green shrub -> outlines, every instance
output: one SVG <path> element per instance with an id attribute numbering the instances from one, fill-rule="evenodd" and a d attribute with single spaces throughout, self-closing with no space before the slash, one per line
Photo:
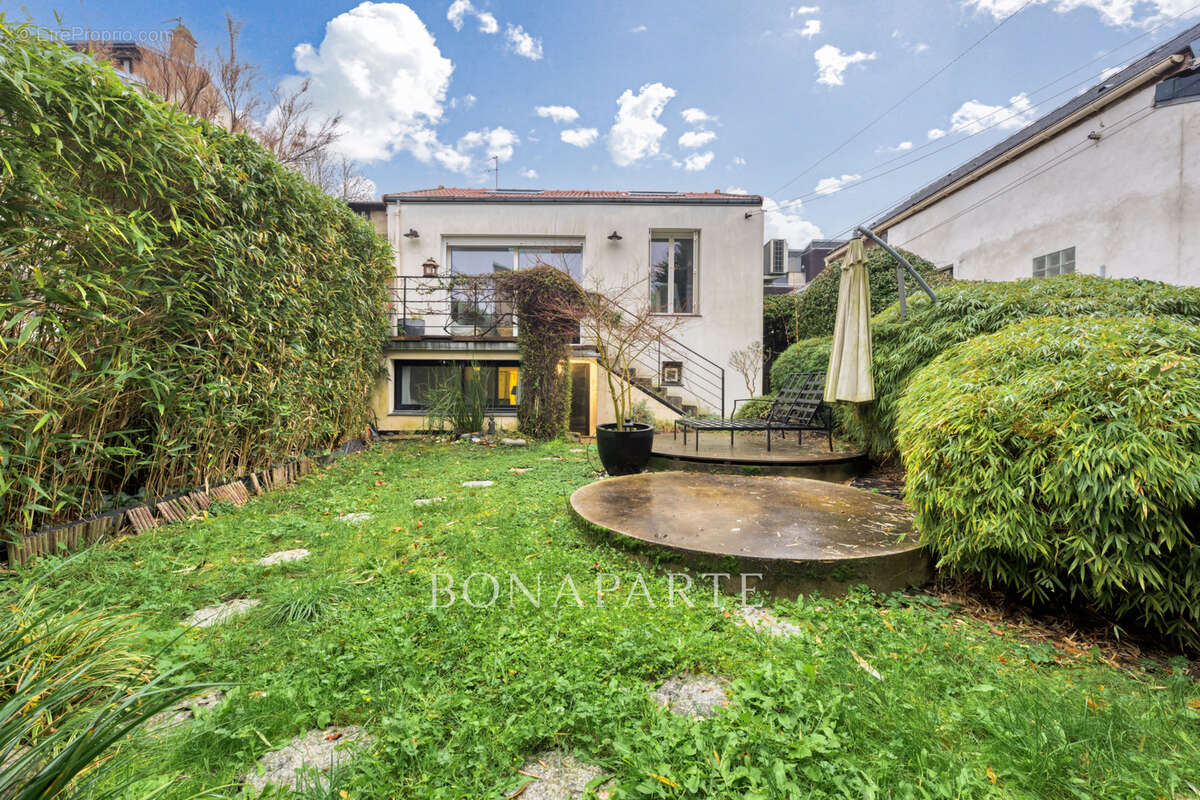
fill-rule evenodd
<path id="1" fill-rule="evenodd" d="M 906 498 L 916 511 L 917 525 L 945 568 L 978 573 L 989 583 L 1013 589 L 1036 601 L 1084 600 L 1106 613 L 1130 619 L 1192 645 L 1200 644 L 1200 360 L 1200 327 L 1167 319 L 1040 319 L 1026 321 L 953 347 L 915 375 L 899 403 L 897 439 L 907 467 Z"/>
<path id="2" fill-rule="evenodd" d="M 748 401 L 738 405 L 737 411 L 732 415 L 736 419 L 761 419 L 766 417 L 775 399 L 775 395 L 766 395 L 753 398 Z"/>
<path id="3" fill-rule="evenodd" d="M 1016 322 L 1037 316 L 1098 317 L 1166 316 L 1200 324 L 1200 289 L 1174 286 L 1148 281 L 1107 279 L 1083 275 L 1066 275 L 1049 278 L 996 283 L 954 282 L 938 288 L 938 303 L 931 306 L 923 294 L 912 298 L 907 319 L 900 320 L 895 304 L 873 319 L 873 369 L 877 398 L 874 403 L 846 405 L 840 416 L 848 435 L 880 459 L 893 455 L 895 444 L 893 438 L 897 404 L 913 374 L 953 345 L 979 335 L 991 333 Z"/>
<path id="4" fill-rule="evenodd" d="M 823 336 L 802 340 L 792 345 L 773 363 L 770 374 L 770 385 L 773 390 L 778 391 L 788 376 L 796 372 L 827 372 L 829 364 L 830 350 L 832 342 L 832 336 Z"/>
<path id="5" fill-rule="evenodd" d="M 98 510 L 123 491 L 155 495 L 256 470 L 309 449 L 322 449 L 365 426 L 386 318 L 390 250 L 368 223 L 282 165 L 256 143 L 181 113 L 126 86 L 111 68 L 99 66 L 35 30 L 0 21 L 0 269 L 6 276 L 0 304 L 0 539 Z"/>
<path id="6" fill-rule="evenodd" d="M 783 295 L 769 295 L 764 298 L 764 348 L 770 357 L 777 357 L 790 345 L 804 339 L 833 335 L 841 272 L 837 263 L 822 271 L 803 292 Z M 897 260 L 881 248 L 873 248 L 868 252 L 867 265 L 870 283 L 872 314 L 877 313 L 896 301 L 898 294 L 896 275 Z M 901 250 L 902 253 L 927 282 L 938 285 L 950 281 L 933 264 L 912 253 Z M 910 295 L 918 290 L 910 277 L 906 282 Z"/>

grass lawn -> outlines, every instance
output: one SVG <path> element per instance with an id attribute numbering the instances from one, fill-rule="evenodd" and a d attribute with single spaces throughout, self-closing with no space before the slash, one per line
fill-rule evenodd
<path id="1" fill-rule="evenodd" d="M 775 612 L 801 628 L 788 639 L 736 625 L 737 597 L 722 597 L 719 608 L 703 586 L 668 606 L 668 578 L 581 534 L 565 511 L 568 493 L 595 478 L 583 453 L 565 442 L 523 449 L 412 442 L 380 446 L 249 504 L 93 549 L 55 574 L 87 606 L 133 609 L 147 653 L 163 647 L 163 666 L 187 662 L 195 679 L 232 682 L 223 703 L 171 736 L 144 737 L 132 750 L 134 763 L 154 775 L 139 787 L 165 786 L 165 798 L 187 798 L 207 788 L 233 795 L 236 782 L 264 753 L 315 727 L 361 724 L 375 743 L 335 776 L 334 798 L 501 798 L 530 780 L 516 771 L 533 753 L 559 748 L 611 772 L 620 797 L 804 798 L 1035 797 L 1200 797 L 1200 688 L 1177 667 L 1113 668 L 1094 651 L 1069 655 L 954 611 L 930 596 L 858 594 L 776 603 Z M 653 686 L 685 669 L 729 677 L 730 705 L 712 719 L 696 721 L 669 713 L 652 702 Z M 493 607 L 430 607 L 435 572 L 460 583 L 476 571 L 499 576 L 499 598 Z M 179 623 L 198 608 L 242 596 L 262 603 L 224 625 L 183 632 Z M 308 548 L 310 557 L 270 568 L 254 563 L 268 553 Z M 540 608 L 517 589 L 509 603 L 510 573 L 534 592 L 541 574 Z M 482 605 L 493 592 L 487 578 L 473 580 L 472 601 Z M 618 576 L 622 586 L 596 597 L 599 573 Z M 50 565 L 44 563 L 9 585 L 32 581 Z M 462 488 L 462 481 L 494 480 L 488 488 Z M 437 496 L 445 502 L 416 507 L 413 499 Z M 570 574 L 583 606 L 562 586 Z M 370 514 L 365 521 L 339 521 L 344 514 Z"/>

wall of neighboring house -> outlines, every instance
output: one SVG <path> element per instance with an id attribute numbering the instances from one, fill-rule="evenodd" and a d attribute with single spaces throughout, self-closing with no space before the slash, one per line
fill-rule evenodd
<path id="1" fill-rule="evenodd" d="M 762 295 L 761 266 L 763 223 L 761 214 L 745 215 L 756 206 L 707 204 L 542 203 L 458 202 L 389 204 L 388 235 L 395 251 L 396 275 L 422 276 L 422 264 L 432 256 L 447 275 L 451 245 L 490 244 L 526 245 L 577 243 L 582 245 L 582 285 L 609 291 L 630 286 L 636 287 L 621 303 L 628 308 L 649 300 L 650 233 L 698 231 L 694 313 L 677 315 L 680 322 L 671 335 L 725 370 L 726 412 L 739 391 L 740 377 L 727 366 L 731 353 L 761 338 Z M 420 237 L 406 239 L 402 234 L 414 228 Z M 615 229 L 622 238 L 616 242 L 607 238 Z M 701 410 L 721 411 L 708 402 Z"/>
<path id="2" fill-rule="evenodd" d="M 1154 84 L 1136 91 L 992 173 L 887 230 L 889 243 L 912 251 L 938 264 L 953 264 L 956 279 L 1010 280 L 1032 277 L 1035 258 L 1074 247 L 1074 272 L 1121 278 L 1145 278 L 1186 285 L 1200 285 L 1200 101 L 1153 108 Z M 1045 172 L 1023 179 L 1058 159 L 1063 159 Z M 1098 141 L 1088 141 L 1089 132 L 1101 134 Z"/>

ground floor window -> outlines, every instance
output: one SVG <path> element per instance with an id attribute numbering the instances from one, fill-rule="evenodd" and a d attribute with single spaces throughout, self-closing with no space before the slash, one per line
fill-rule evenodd
<path id="1" fill-rule="evenodd" d="M 1047 277 L 1062 274 L 1075 273 L 1075 247 L 1070 247 L 1034 258 L 1032 273 L 1033 277 Z"/>
<path id="2" fill-rule="evenodd" d="M 464 360 L 398 360 L 392 360 L 394 395 L 393 408 L 397 411 L 426 411 L 444 391 L 457 389 L 465 392 L 477 380 L 483 388 L 487 409 L 495 411 L 515 411 L 519 398 L 519 362 L 472 362 Z"/>

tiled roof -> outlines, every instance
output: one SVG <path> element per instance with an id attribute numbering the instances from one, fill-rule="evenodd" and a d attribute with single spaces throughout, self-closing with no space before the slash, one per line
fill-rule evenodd
<path id="1" fill-rule="evenodd" d="M 542 202 L 550 201 L 600 203 L 608 202 L 623 203 L 704 203 L 750 205 L 762 205 L 761 196 L 714 192 L 629 191 L 577 190 L 498 190 L 478 188 L 459 188 L 438 186 L 438 188 L 383 194 L 384 201 L 420 202 L 455 201 Z"/>

